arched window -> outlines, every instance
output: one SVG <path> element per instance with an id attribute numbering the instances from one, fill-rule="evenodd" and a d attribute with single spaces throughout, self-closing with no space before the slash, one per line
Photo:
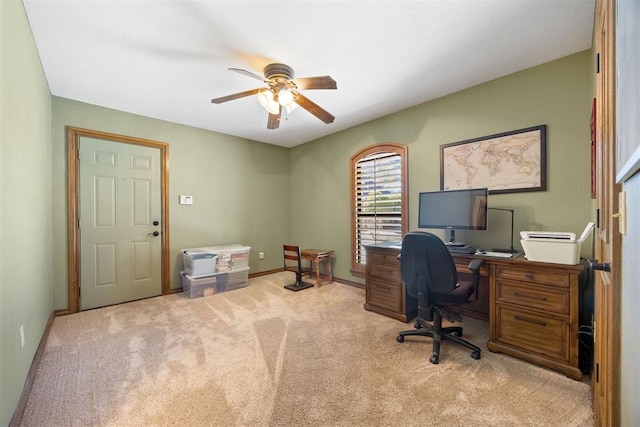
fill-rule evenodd
<path id="1" fill-rule="evenodd" d="M 382 143 L 367 147 L 355 154 L 351 159 L 351 203 L 352 219 L 351 271 L 354 276 L 364 277 L 366 265 L 366 254 L 364 246 L 384 241 L 401 241 L 403 236 L 407 231 L 408 216 L 407 209 L 407 146 L 393 143 Z"/>

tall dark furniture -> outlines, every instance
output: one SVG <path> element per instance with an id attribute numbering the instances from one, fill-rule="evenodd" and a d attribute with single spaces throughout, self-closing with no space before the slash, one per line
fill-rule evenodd
<path id="1" fill-rule="evenodd" d="M 472 260 L 468 268 L 473 272 L 472 281 L 458 281 L 456 265 L 450 253 L 441 239 L 433 234 L 425 232 L 413 232 L 405 235 L 402 245 L 400 262 L 402 278 L 410 295 L 418 300 L 418 317 L 413 330 L 399 332 L 397 342 L 404 342 L 405 336 L 424 336 L 431 337 L 433 342 L 433 352 L 429 362 L 438 365 L 441 341 L 445 340 L 454 342 L 470 349 L 472 358 L 480 360 L 481 348 L 461 338 L 463 328 L 456 326 L 442 327 L 442 318 L 444 317 L 451 322 L 462 320 L 458 313 L 451 309 L 468 301 L 475 292 L 476 301 L 480 274 L 479 269 L 483 262 L 480 258 Z"/>

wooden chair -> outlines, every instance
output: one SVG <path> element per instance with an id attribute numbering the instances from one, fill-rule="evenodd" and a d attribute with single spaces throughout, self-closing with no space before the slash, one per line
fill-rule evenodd
<path id="1" fill-rule="evenodd" d="M 284 286 L 284 288 L 294 291 L 298 291 L 306 288 L 313 287 L 313 284 L 302 281 L 303 273 L 308 272 L 309 269 L 303 269 L 302 262 L 301 251 L 299 246 L 289 245 L 283 245 L 284 265 L 284 270 L 296 273 L 296 281 L 295 283 Z"/>

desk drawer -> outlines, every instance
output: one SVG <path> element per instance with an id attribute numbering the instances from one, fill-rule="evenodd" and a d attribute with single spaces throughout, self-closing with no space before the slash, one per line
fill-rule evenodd
<path id="1" fill-rule="evenodd" d="M 569 324 L 566 320 L 521 311 L 497 304 L 497 341 L 565 361 L 569 360 L 568 342 L 569 330 Z"/>
<path id="2" fill-rule="evenodd" d="M 505 279 L 519 281 L 525 283 L 536 283 L 553 285 L 565 287 L 569 287 L 569 277 L 566 273 L 559 271 L 550 271 L 539 269 L 533 269 L 515 268 L 510 266 L 498 265 L 496 267 L 496 279 Z"/>
<path id="3" fill-rule="evenodd" d="M 569 292 L 563 288 L 559 288 L 539 286 L 530 286 L 516 282 L 502 281 L 498 281 L 496 288 L 496 301 L 499 303 L 505 302 L 538 309 L 563 315 L 569 315 Z"/>
<path id="4" fill-rule="evenodd" d="M 398 262 L 394 264 L 368 264 L 368 273 L 370 277 L 375 277 L 386 280 L 393 281 L 401 281 L 401 275 L 400 266 Z"/>
<path id="5" fill-rule="evenodd" d="M 378 264 L 399 265 L 400 262 L 397 258 L 399 251 L 391 251 L 375 250 L 373 251 L 367 251 L 367 264 Z"/>
<path id="6" fill-rule="evenodd" d="M 402 284 L 399 282 L 392 282 L 379 280 L 372 278 L 367 283 L 369 294 L 369 303 L 387 309 L 398 312 L 402 310 Z"/>

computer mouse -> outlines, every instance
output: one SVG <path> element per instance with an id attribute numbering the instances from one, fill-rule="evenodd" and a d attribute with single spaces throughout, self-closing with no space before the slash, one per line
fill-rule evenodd
<path id="1" fill-rule="evenodd" d="M 485 250 L 479 249 L 476 252 L 476 254 L 485 254 L 486 252 Z"/>

